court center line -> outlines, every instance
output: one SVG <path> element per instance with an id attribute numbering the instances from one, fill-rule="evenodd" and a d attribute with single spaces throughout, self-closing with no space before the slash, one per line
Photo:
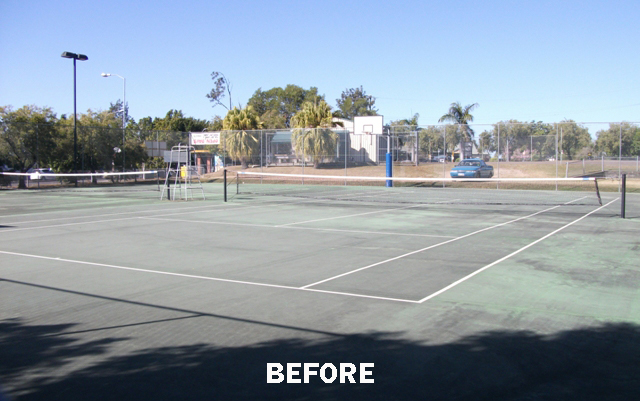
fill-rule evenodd
<path id="1" fill-rule="evenodd" d="M 606 207 L 620 198 L 616 198 L 608 203 L 563 226 L 527 245 L 515 251 L 510 254 L 491 263 L 454 282 L 438 291 L 418 301 L 420 304 L 439 295 L 460 284 L 474 276 L 514 256 L 531 247 L 580 221 L 594 213 Z"/>
<path id="2" fill-rule="evenodd" d="M 389 209 L 385 209 L 373 211 L 354 214 L 338 216 L 331 217 L 311 220 L 290 223 L 278 225 L 277 227 L 283 227 L 315 222 L 346 218 L 366 215 L 383 213 L 388 212 L 402 210 L 406 209 L 419 207 L 421 205 L 411 205 L 411 206 Z"/>
<path id="3" fill-rule="evenodd" d="M 323 293 L 353 297 L 364 298 L 407 303 L 418 303 L 418 301 L 398 298 L 375 296 L 371 295 L 332 291 L 313 289 L 306 289 L 298 287 L 274 284 L 263 283 L 229 279 L 169 272 L 138 268 L 84 261 L 30 254 L 6 251 L 0 251 L 1 254 L 47 260 L 100 267 L 138 272 L 186 278 L 221 282 L 239 284 L 290 290 Z"/>
<path id="4" fill-rule="evenodd" d="M 489 230 L 507 225 L 521 220 L 526 219 L 557 208 L 561 206 L 555 206 L 550 208 L 525 216 L 478 230 L 468 234 L 461 236 L 436 244 L 410 252 L 391 258 L 353 270 L 313 283 L 307 285 L 300 288 L 306 289 L 329 281 L 330 281 L 377 266 L 410 256 L 419 253 L 469 237 Z"/>

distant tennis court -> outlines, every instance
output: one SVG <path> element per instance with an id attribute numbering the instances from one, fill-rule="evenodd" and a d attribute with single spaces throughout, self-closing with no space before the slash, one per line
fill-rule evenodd
<path id="1" fill-rule="evenodd" d="M 347 185 L 309 197 L 294 193 L 265 193 L 267 176 L 238 177 L 228 183 L 228 201 L 224 203 L 222 183 L 203 183 L 204 200 L 168 201 L 148 182 L 149 191 L 97 191 L 93 188 L 0 191 L 0 362 L 0 385 L 14 399 L 350 399 L 562 399 L 567 394 L 584 400 L 608 394 L 635 395 L 640 363 L 640 290 L 640 200 L 637 194 L 627 194 L 628 218 L 620 219 L 620 195 L 616 192 L 594 193 L 591 186 L 563 191 L 561 199 L 549 200 L 554 190 L 546 187 L 529 188 L 527 196 L 541 201 L 522 201 L 523 187 L 465 189 L 450 181 L 392 188 L 362 186 L 345 199 Z M 316 375 L 306 384 L 267 384 L 267 363 L 353 363 L 372 363 L 373 384 L 326 384 Z M 428 202 L 416 201 L 414 191 L 439 190 Z M 279 189 L 292 184 L 279 180 Z M 301 192 L 311 191 L 308 181 Z"/>

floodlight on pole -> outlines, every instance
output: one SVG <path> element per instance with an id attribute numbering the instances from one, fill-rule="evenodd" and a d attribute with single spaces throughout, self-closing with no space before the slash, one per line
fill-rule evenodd
<path id="1" fill-rule="evenodd" d="M 122 123 L 123 137 L 122 144 L 123 164 L 122 168 L 125 173 L 125 141 L 126 117 L 126 79 L 118 74 L 106 73 L 102 73 L 101 76 L 106 78 L 112 76 L 117 76 L 123 80 L 123 94 L 122 117 Z"/>
<path id="2" fill-rule="evenodd" d="M 77 173 L 77 117 L 76 84 L 76 60 L 85 61 L 89 60 L 87 56 L 83 54 L 78 54 L 70 52 L 63 52 L 61 55 L 62 58 L 66 58 L 73 59 L 74 73 L 74 173 Z M 75 186 L 77 187 L 78 184 L 76 179 Z"/>

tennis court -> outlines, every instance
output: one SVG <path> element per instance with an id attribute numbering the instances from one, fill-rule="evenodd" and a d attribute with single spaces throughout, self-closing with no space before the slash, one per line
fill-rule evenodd
<path id="1" fill-rule="evenodd" d="M 0 360 L 0 382 L 10 397 L 21 400 L 60 399 L 491 399 L 626 399 L 637 392 L 640 369 L 640 265 L 640 199 L 636 193 L 627 195 L 627 219 L 621 219 L 619 193 L 603 193 L 599 204 L 492 204 L 395 202 L 349 201 L 333 198 L 306 198 L 231 192 L 228 202 L 223 202 L 223 185 L 216 183 L 203 184 L 206 200 L 182 201 L 160 200 L 157 192 L 114 194 L 89 190 L 66 191 L 0 191 Z M 325 383 L 315 374 L 307 384 L 267 384 L 267 363 L 334 363 L 375 363 L 370 376 L 376 383 Z"/>

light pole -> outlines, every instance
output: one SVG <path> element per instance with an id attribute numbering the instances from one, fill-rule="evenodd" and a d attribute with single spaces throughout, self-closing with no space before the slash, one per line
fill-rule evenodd
<path id="1" fill-rule="evenodd" d="M 74 172 L 77 173 L 77 122 L 76 99 L 76 60 L 84 61 L 89 60 L 87 56 L 83 54 L 79 54 L 68 52 L 63 52 L 61 57 L 73 59 L 74 73 Z M 76 178 L 75 185 L 77 188 L 78 183 Z"/>
<path id="2" fill-rule="evenodd" d="M 117 76 L 123 80 L 123 89 L 122 122 L 123 138 L 122 143 L 123 165 L 123 172 L 125 172 L 125 140 L 126 118 L 126 79 L 123 77 L 117 74 L 106 73 L 102 73 L 101 76 L 104 77 Z"/>

